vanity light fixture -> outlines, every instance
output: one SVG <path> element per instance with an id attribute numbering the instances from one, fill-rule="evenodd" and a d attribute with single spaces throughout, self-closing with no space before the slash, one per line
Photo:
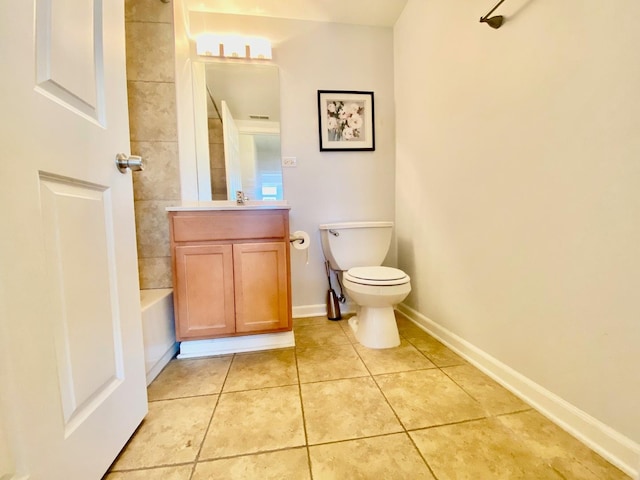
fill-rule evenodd
<path id="1" fill-rule="evenodd" d="M 267 38 L 248 37 L 233 35 L 201 34 L 196 39 L 196 50 L 198 55 L 229 58 L 256 59 L 272 59 L 272 51 L 270 42 Z"/>

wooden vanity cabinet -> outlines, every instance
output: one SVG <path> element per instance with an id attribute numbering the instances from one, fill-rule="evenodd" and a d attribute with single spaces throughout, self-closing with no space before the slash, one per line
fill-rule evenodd
<path id="1" fill-rule="evenodd" d="M 191 340 L 284 331 L 292 329 L 291 311 L 288 210 L 282 209 L 264 210 L 169 211 L 174 282 L 174 295 L 176 334 L 178 340 Z"/>

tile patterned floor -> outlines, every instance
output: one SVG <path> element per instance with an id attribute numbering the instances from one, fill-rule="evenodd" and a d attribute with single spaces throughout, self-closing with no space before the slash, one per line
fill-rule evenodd
<path id="1" fill-rule="evenodd" d="M 410 322 L 398 318 L 402 342 L 396 349 L 371 350 L 358 345 L 346 321 L 333 322 L 320 317 L 294 320 L 296 348 L 191 360 L 173 360 L 149 387 L 149 414 L 107 473 L 104 480 L 323 479 L 415 479 L 460 480 L 464 479 L 613 480 L 629 478 Z"/>

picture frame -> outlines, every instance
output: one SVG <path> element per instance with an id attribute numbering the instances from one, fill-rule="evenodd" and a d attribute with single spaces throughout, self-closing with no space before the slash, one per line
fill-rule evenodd
<path id="1" fill-rule="evenodd" d="M 318 90 L 318 107 L 319 141 L 320 151 L 375 151 L 374 111 L 374 93 L 370 91 L 356 91 Z"/>

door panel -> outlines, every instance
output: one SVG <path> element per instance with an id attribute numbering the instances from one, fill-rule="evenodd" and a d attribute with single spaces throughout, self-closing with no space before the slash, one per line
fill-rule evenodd
<path id="1" fill-rule="evenodd" d="M 52 293 L 52 305 L 51 320 L 54 332 L 58 374 L 65 425 L 65 437 L 70 434 L 80 420 L 93 412 L 124 379 L 122 342 L 118 306 L 117 280 L 115 269 L 115 249 L 111 214 L 112 210 L 110 190 L 106 187 L 40 174 L 41 206 L 44 238 L 49 274 L 49 288 Z M 82 230 L 77 227 L 78 223 L 83 225 Z"/>
<path id="2" fill-rule="evenodd" d="M 36 90 L 55 101 L 104 125 L 103 58 L 103 19 L 102 0 L 76 2 L 72 1 L 36 0 Z M 70 30 L 69 25 L 75 26 Z"/>

